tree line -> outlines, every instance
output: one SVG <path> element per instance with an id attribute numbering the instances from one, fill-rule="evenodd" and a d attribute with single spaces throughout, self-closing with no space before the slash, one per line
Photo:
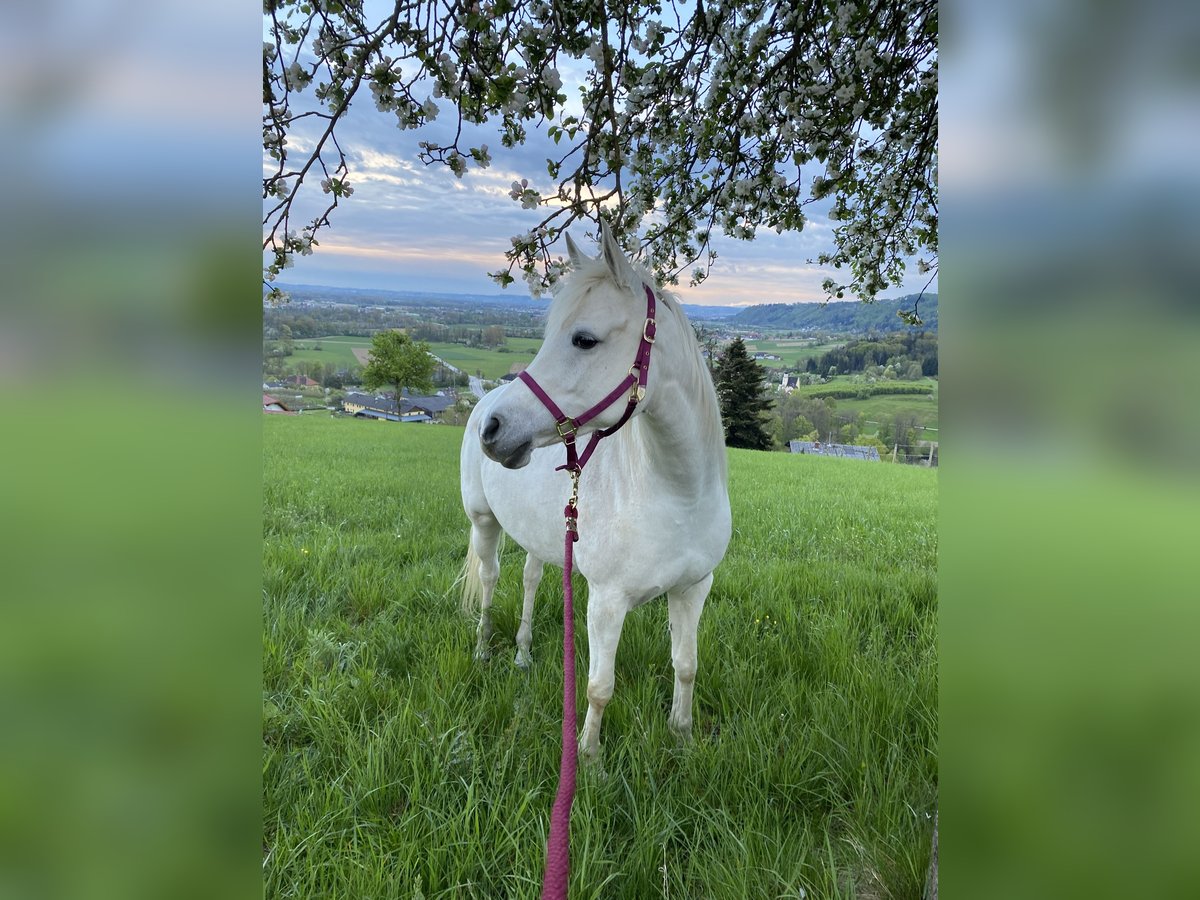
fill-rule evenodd
<path id="1" fill-rule="evenodd" d="M 541 337 L 543 327 L 540 315 L 504 309 L 487 310 L 431 308 L 420 313 L 405 308 L 379 309 L 339 305 L 307 308 L 266 307 L 263 314 L 264 340 L 280 340 L 285 325 L 293 338 L 309 339 L 335 335 L 370 337 L 379 331 L 402 328 L 419 340 L 460 343 L 476 346 L 502 346 L 505 337 Z"/>
<path id="2" fill-rule="evenodd" d="M 938 375 L 938 343 L 936 333 L 922 331 L 918 332 L 898 332 L 855 340 L 807 361 L 804 369 L 809 373 L 828 374 L 846 374 L 862 372 L 885 378 L 899 378 L 911 380 Z M 870 372 L 875 368 L 881 369 L 878 373 Z"/>
<path id="3" fill-rule="evenodd" d="M 928 393 L 928 388 L 915 385 L 873 385 L 863 388 L 833 388 L 818 395 L 796 392 L 779 397 L 772 396 L 765 382 L 765 372 L 749 355 L 741 338 L 735 338 L 725 349 L 713 373 L 725 429 L 727 446 L 748 449 L 767 450 L 786 447 L 791 440 L 807 440 L 875 446 L 882 458 L 895 445 L 911 453 L 922 436 L 915 415 L 898 411 L 886 422 L 877 423 L 876 435 L 863 435 L 867 425 L 863 413 L 839 412 L 836 399 L 859 399 L 864 392 L 893 394 Z M 923 360 L 921 353 L 929 350 L 929 339 L 916 335 L 898 336 L 899 342 L 862 341 L 856 343 L 886 345 L 862 350 L 861 359 L 867 370 L 878 365 L 876 353 L 887 351 L 885 362 L 894 367 L 903 353 L 897 353 L 898 348 Z M 855 348 L 842 364 L 857 358 L 861 348 Z M 936 362 L 936 340 L 934 336 L 932 357 Z"/>

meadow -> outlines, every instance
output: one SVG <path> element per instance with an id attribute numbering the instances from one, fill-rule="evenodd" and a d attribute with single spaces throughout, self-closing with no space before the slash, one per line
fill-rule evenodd
<path id="1" fill-rule="evenodd" d="M 780 357 L 780 360 L 765 360 L 761 362 L 776 367 L 785 367 L 791 370 L 802 368 L 805 362 L 810 358 L 820 357 L 824 353 L 841 345 L 841 343 L 818 343 L 813 339 L 747 339 L 743 342 L 750 353 L 760 352 L 773 354 Z"/>
<path id="2" fill-rule="evenodd" d="M 921 440 L 938 440 L 939 404 L 938 398 L 939 380 L 934 378 L 924 378 L 914 382 L 902 381 L 879 382 L 880 385 L 892 385 L 922 387 L 931 391 L 929 395 L 907 394 L 880 394 L 861 399 L 851 399 L 839 398 L 835 400 L 837 413 L 853 415 L 863 413 L 865 421 L 863 428 L 863 434 L 876 434 L 881 425 L 893 422 L 897 416 L 914 419 L 918 425 L 930 430 L 918 433 Z M 844 389 L 855 390 L 868 388 L 870 385 L 855 381 L 849 376 L 835 376 L 825 384 L 803 385 L 794 388 L 795 393 L 808 396 L 816 395 L 831 389 Z"/>
<path id="3" fill-rule="evenodd" d="M 481 372 L 484 379 L 495 380 L 508 373 L 515 363 L 529 364 L 541 343 L 541 339 L 510 337 L 503 348 L 494 350 L 447 342 L 430 342 L 430 351 L 446 362 L 472 375 Z M 353 348 L 366 349 L 372 345 L 369 337 L 336 335 L 319 338 L 299 339 L 295 341 L 293 354 L 285 360 L 290 366 L 302 361 L 333 362 L 341 369 L 363 364 L 353 354 Z M 271 348 L 277 342 L 267 342 Z"/>
<path id="4" fill-rule="evenodd" d="M 370 348 L 371 339 L 360 336 L 328 336 L 314 339 L 308 338 L 295 340 L 293 354 L 285 359 L 288 364 L 304 361 L 314 361 L 322 363 L 333 363 L 340 369 L 347 369 L 352 366 L 361 364 L 353 353 L 353 348 Z"/>
<path id="5" fill-rule="evenodd" d="M 615 695 L 605 715 L 601 765 L 581 770 L 572 818 L 572 898 L 919 898 L 924 880 L 937 795 L 936 528 L 937 470 L 838 459 L 730 450 L 734 536 L 700 623 L 694 740 L 680 745 L 666 728 L 672 685 L 665 603 L 657 600 L 630 613 L 618 652 Z M 369 422 L 308 415 L 264 418 L 263 868 L 266 897 L 532 898 L 538 895 L 550 805 L 556 788 L 561 726 L 561 574 L 548 565 L 534 622 L 534 665 L 527 674 L 512 666 L 523 553 L 509 542 L 494 608 L 493 656 L 487 663 L 473 660 L 474 623 L 462 616 L 454 586 L 466 548 L 466 520 L 458 500 L 457 457 L 462 428 Z M 580 698 L 586 671 L 585 585 L 576 586 Z"/>
<path id="6" fill-rule="evenodd" d="M 503 349 L 491 350 L 479 347 L 468 347 L 463 344 L 436 342 L 430 344 L 431 351 L 448 363 L 472 375 L 481 372 L 484 379 L 495 380 L 508 373 L 515 363 L 529 364 L 543 341 L 539 338 L 526 338 L 508 337 Z"/>

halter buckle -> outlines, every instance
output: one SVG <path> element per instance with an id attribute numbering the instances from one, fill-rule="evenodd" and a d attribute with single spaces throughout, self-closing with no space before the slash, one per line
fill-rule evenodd
<path id="1" fill-rule="evenodd" d="M 648 317 L 645 321 L 644 325 L 642 339 L 647 343 L 654 344 L 656 336 L 656 318 L 652 317 Z"/>
<path id="2" fill-rule="evenodd" d="M 575 427 L 573 422 L 569 417 L 555 423 L 556 430 L 561 441 L 565 444 L 570 445 L 575 443 Z"/>

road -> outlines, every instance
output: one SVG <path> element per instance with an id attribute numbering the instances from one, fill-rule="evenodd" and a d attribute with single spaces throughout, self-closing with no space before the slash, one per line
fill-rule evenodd
<path id="1" fill-rule="evenodd" d="M 470 391 L 478 398 L 482 398 L 486 392 L 483 386 L 482 381 L 479 377 L 472 375 L 468 375 Z M 428 354 L 447 368 L 456 373 L 465 374 L 462 370 L 444 360 L 432 353 Z"/>

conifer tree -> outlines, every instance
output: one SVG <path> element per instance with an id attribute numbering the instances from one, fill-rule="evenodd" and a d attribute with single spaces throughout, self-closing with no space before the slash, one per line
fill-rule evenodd
<path id="1" fill-rule="evenodd" d="M 719 362 L 716 371 L 716 388 L 726 435 L 726 446 L 762 450 L 770 449 L 772 442 L 763 416 L 771 406 L 771 400 L 764 395 L 763 371 L 748 354 L 741 337 L 734 339 Z"/>

